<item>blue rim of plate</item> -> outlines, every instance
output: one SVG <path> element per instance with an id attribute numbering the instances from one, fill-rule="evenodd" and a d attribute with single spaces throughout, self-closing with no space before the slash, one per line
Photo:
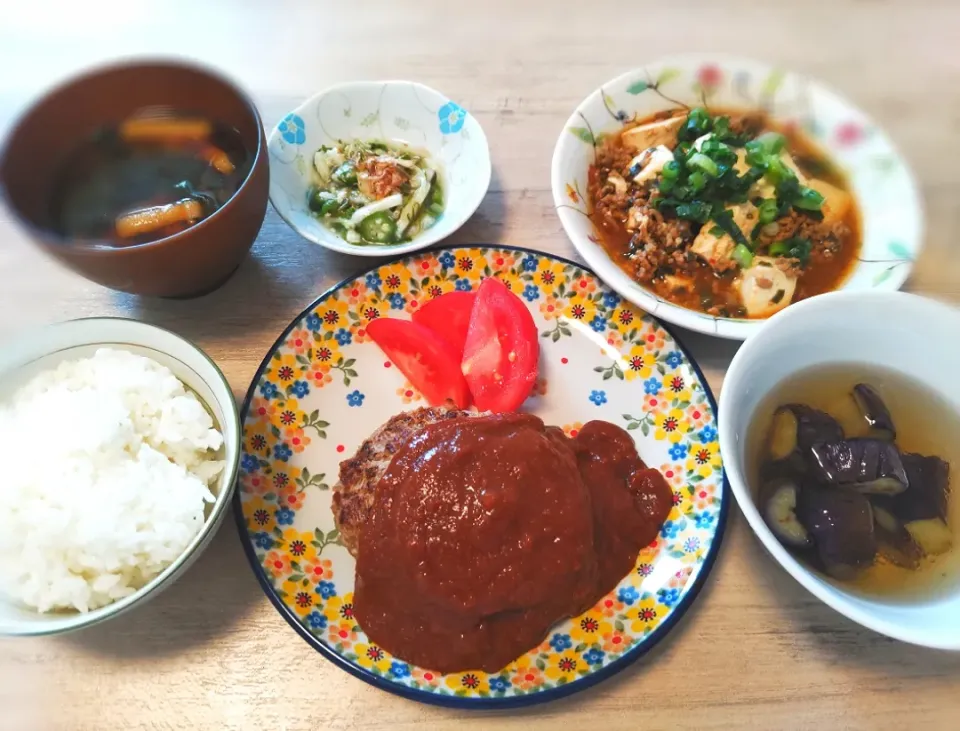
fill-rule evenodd
<path id="1" fill-rule="evenodd" d="M 731 489 L 724 469 L 721 478 L 721 503 L 714 537 L 697 576 L 671 613 L 646 639 L 603 668 L 572 683 L 528 695 L 499 698 L 491 697 L 477 699 L 443 695 L 399 685 L 349 662 L 313 636 L 278 596 L 255 553 L 248 531 L 241 503 L 241 491 L 235 488 L 233 498 L 234 516 L 244 552 L 263 591 L 286 622 L 311 646 L 336 666 L 372 686 L 413 701 L 450 708 L 476 710 L 527 707 L 561 699 L 592 687 L 629 667 L 662 641 L 685 615 L 700 593 L 714 565 L 722 544 L 730 505 Z M 271 356 L 286 340 L 294 328 L 326 298 L 371 270 L 429 252 L 463 247 L 492 248 L 546 257 L 563 264 L 576 266 L 603 282 L 589 267 L 565 257 L 525 247 L 497 244 L 442 244 L 386 260 L 347 277 L 327 289 L 292 319 L 268 350 L 252 380 L 239 413 L 242 424 L 250 407 L 257 385 L 269 364 Z M 654 316 L 647 314 L 672 337 L 701 382 L 711 408 L 718 416 L 718 406 L 711 388 L 700 367 L 672 328 Z"/>

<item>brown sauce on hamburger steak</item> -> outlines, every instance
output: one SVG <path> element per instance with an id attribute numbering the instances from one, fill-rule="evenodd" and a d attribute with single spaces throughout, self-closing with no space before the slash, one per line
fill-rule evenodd
<path id="1" fill-rule="evenodd" d="M 360 532 L 354 605 L 357 620 L 372 641 L 405 661 L 440 672 L 474 669 L 496 671 L 541 642 L 556 622 L 589 609 L 632 570 L 639 551 L 656 537 L 672 506 L 671 491 L 660 473 L 644 466 L 628 433 L 611 423 L 588 422 L 574 439 L 527 413 L 473 417 L 463 416 L 428 424 L 397 449 L 377 484 L 368 522 Z"/>

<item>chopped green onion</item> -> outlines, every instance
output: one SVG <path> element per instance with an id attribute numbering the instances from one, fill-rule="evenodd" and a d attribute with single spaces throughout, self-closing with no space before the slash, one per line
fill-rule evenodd
<path id="1" fill-rule="evenodd" d="M 719 144 L 723 145 L 714 151 L 709 153 L 709 156 L 718 163 L 728 169 L 733 167 L 738 162 L 738 155 L 733 149 L 726 145 Z"/>
<path id="2" fill-rule="evenodd" d="M 812 249 L 812 244 L 810 240 L 806 238 L 794 236 L 787 239 L 775 242 L 769 248 L 770 256 L 794 258 L 799 260 L 801 266 L 806 266 Z"/>
<path id="3" fill-rule="evenodd" d="M 706 175 L 698 170 L 689 175 L 689 182 L 691 187 L 694 192 L 700 192 L 707 185 L 708 179 Z"/>
<path id="4" fill-rule="evenodd" d="M 681 128 L 678 134 L 678 139 L 682 141 L 692 141 L 710 131 L 712 124 L 711 118 L 707 110 L 702 107 L 697 107 L 690 111 L 684 124 Z"/>
<path id="5" fill-rule="evenodd" d="M 738 244 L 742 244 L 746 246 L 748 243 L 742 231 L 733 219 L 733 213 L 729 208 L 719 212 L 714 215 L 714 220 L 717 226 L 725 233 L 729 235 Z"/>
<path id="6" fill-rule="evenodd" d="M 673 196 L 681 201 L 685 201 L 690 199 L 692 191 L 689 186 L 685 185 L 676 185 L 673 191 Z"/>
<path id="7" fill-rule="evenodd" d="M 731 256 L 741 268 L 749 268 L 753 261 L 754 256 L 752 251 L 746 246 L 742 244 L 737 244 L 733 250 Z"/>
<path id="8" fill-rule="evenodd" d="M 676 206 L 676 214 L 678 218 L 697 221 L 702 224 L 706 222 L 710 217 L 712 212 L 712 206 L 702 201 L 693 201 L 695 202 L 685 203 Z"/>
<path id="9" fill-rule="evenodd" d="M 796 180 L 795 173 L 778 157 L 773 157 L 767 156 L 765 163 L 765 176 L 769 181 L 775 185 L 779 185 L 788 180 Z"/>
<path id="10" fill-rule="evenodd" d="M 794 207 L 805 210 L 820 210 L 824 202 L 824 197 L 817 191 L 808 187 L 800 186 L 798 195 L 793 199 L 792 203 Z"/>
<path id="11" fill-rule="evenodd" d="M 696 152 L 688 159 L 686 164 L 689 169 L 699 170 L 712 177 L 717 177 L 720 173 L 716 162 L 706 155 L 700 152 Z"/>
<path id="12" fill-rule="evenodd" d="M 711 138 L 702 144 L 699 151 L 718 163 L 730 166 L 734 165 L 737 160 L 737 154 L 730 146 L 714 138 Z"/>
<path id="13" fill-rule="evenodd" d="M 730 121 L 729 117 L 723 116 L 717 116 L 713 122 L 713 132 L 717 137 L 722 139 L 728 137 L 730 134 Z"/>
<path id="14" fill-rule="evenodd" d="M 713 133 L 717 139 L 721 141 L 737 147 L 742 147 L 749 138 L 748 136 L 742 133 L 737 135 L 732 131 L 729 117 L 723 116 L 716 116 L 713 122 Z"/>
<path id="15" fill-rule="evenodd" d="M 767 155 L 778 155 L 783 149 L 787 139 L 781 134 L 774 132 L 767 132 L 757 137 L 755 141 Z"/>
<path id="16" fill-rule="evenodd" d="M 758 181 L 763 178 L 763 171 L 756 168 L 750 168 L 742 177 L 745 182 L 745 185 L 748 190 Z"/>
<path id="17" fill-rule="evenodd" d="M 790 247 L 789 243 L 785 240 L 781 240 L 770 245 L 769 250 L 769 255 L 779 257 L 788 256 Z"/>
<path id="18" fill-rule="evenodd" d="M 769 157 L 763 150 L 756 147 L 752 148 L 749 146 L 753 143 L 748 141 L 747 145 L 746 162 L 753 168 L 760 169 L 762 173 L 766 168 Z"/>
<path id="19" fill-rule="evenodd" d="M 760 226 L 773 222 L 777 217 L 777 203 L 775 199 L 764 199 L 758 206 L 758 218 Z"/>
<path id="20" fill-rule="evenodd" d="M 666 179 L 674 180 L 679 176 L 680 170 L 680 165 L 675 160 L 671 160 L 664 165 L 661 171 L 661 178 Z"/>
<path id="21" fill-rule="evenodd" d="M 688 117 L 688 122 L 692 121 L 701 126 L 704 127 L 710 123 L 711 118 L 708 111 L 705 107 L 696 107 L 689 112 Z"/>

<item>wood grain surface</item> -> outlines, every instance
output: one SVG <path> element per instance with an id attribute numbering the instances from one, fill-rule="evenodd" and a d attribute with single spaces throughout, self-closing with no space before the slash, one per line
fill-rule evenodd
<path id="1" fill-rule="evenodd" d="M 438 88 L 475 113 L 490 139 L 494 168 L 492 186 L 480 209 L 450 243 L 509 243 L 573 256 L 550 202 L 549 167 L 553 144 L 572 108 L 595 87 L 625 70 L 670 53 L 704 49 L 755 56 L 813 74 L 849 97 L 883 125 L 914 167 L 926 201 L 927 244 L 907 288 L 940 298 L 960 302 L 960 179 L 955 140 L 960 127 L 960 5 L 953 0 L 808 0 L 804 3 L 685 0 L 659 2 L 486 0 L 482 3 L 423 0 L 328 2 L 139 0 L 131 3 L 0 3 L 0 132 L 46 87 L 91 63 L 129 54 L 181 54 L 215 64 L 252 92 L 268 128 L 303 98 L 337 81 L 407 77 Z M 232 521 L 225 523 L 211 548 L 179 583 L 145 607 L 103 626 L 67 637 L 3 641 L 0 645 L 0 727 L 3 731 L 122 729 L 531 729 L 607 728 L 612 729 L 955 729 L 960 727 L 960 656 L 906 646 L 861 629 L 809 596 L 766 555 L 734 508 L 717 565 L 699 599 L 670 637 L 630 670 L 580 695 L 520 712 L 468 713 L 419 705 L 379 691 L 335 668 L 295 635 L 263 596 L 244 556 Z M 83 316 L 121 314 L 164 325 L 198 342 L 222 365 L 239 399 L 278 332 L 322 290 L 370 263 L 331 253 L 302 240 L 270 210 L 251 257 L 222 289 L 202 299 L 178 302 L 149 300 L 113 293 L 65 271 L 38 252 L 0 209 L 0 339 L 34 325 Z M 716 391 L 737 344 L 682 333 Z M 29 435 L 22 443 L 2 445 L 8 459 L 42 459 L 42 435 Z"/>

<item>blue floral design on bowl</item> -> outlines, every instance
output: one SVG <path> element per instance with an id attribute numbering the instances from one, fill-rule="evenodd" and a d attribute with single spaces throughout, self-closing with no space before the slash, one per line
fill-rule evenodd
<path id="1" fill-rule="evenodd" d="M 318 93 L 281 117 L 268 138 L 270 165 L 270 200 L 281 218 L 310 241 L 335 251 L 362 256 L 380 256 L 410 252 L 436 243 L 462 226 L 483 199 L 490 182 L 491 168 L 487 140 L 475 117 L 440 93 L 421 84 L 403 81 L 342 83 Z M 444 209 L 429 228 L 421 231 L 412 240 L 372 247 L 352 244 L 322 223 L 308 207 L 309 192 L 317 183 L 313 155 L 322 146 L 353 139 L 366 140 L 403 141 L 429 154 L 440 171 L 444 194 Z"/>
<path id="2" fill-rule="evenodd" d="M 444 134 L 454 134 L 460 131 L 463 127 L 466 116 L 466 111 L 456 103 L 449 101 L 439 108 L 438 114 L 440 130 Z"/>
<path id="3" fill-rule="evenodd" d="M 306 140 L 305 127 L 303 119 L 297 114 L 290 113 L 282 120 L 278 126 L 279 131 L 284 141 L 290 144 L 295 144 L 299 145 L 304 144 Z"/>

